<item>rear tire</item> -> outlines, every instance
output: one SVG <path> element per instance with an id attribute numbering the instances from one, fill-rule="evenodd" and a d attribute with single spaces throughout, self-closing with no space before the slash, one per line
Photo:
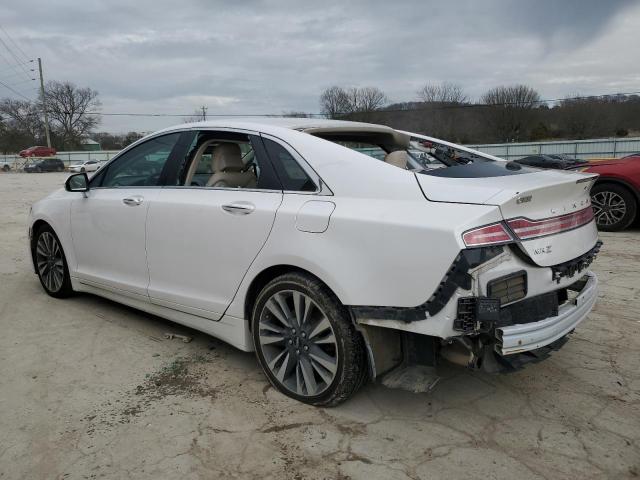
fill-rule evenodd
<path id="1" fill-rule="evenodd" d="M 265 374 L 274 387 L 287 396 L 305 403 L 318 406 L 335 406 L 346 400 L 358 390 L 367 374 L 366 352 L 363 338 L 355 328 L 347 310 L 324 284 L 310 275 L 302 273 L 290 273 L 275 278 L 264 287 L 256 299 L 251 318 L 253 340 L 258 360 Z"/>
<path id="2" fill-rule="evenodd" d="M 3 171 L 5 172 L 9 172 L 10 170 L 10 166 L 8 165 L 4 165 L 3 167 Z"/>
<path id="3" fill-rule="evenodd" d="M 67 261 L 59 239 L 51 227 L 45 224 L 35 232 L 35 240 L 32 247 L 32 252 L 34 263 L 40 281 L 47 294 L 56 298 L 65 298 L 71 296 L 73 293 Z"/>
<path id="4" fill-rule="evenodd" d="M 598 229 L 604 231 L 619 231 L 628 227 L 634 220 L 636 216 L 637 206 L 637 202 L 633 193 L 625 187 L 614 183 L 609 183 L 603 182 L 595 185 L 591 191 L 591 200 Z"/>

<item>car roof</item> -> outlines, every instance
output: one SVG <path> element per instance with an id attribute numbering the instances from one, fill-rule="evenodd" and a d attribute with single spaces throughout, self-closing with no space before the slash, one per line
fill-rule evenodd
<path id="1" fill-rule="evenodd" d="M 210 120 L 177 125 L 165 129 L 160 132 L 166 132 L 188 128 L 234 128 L 259 131 L 265 133 L 275 133 L 283 129 L 318 132 L 323 131 L 354 130 L 387 133 L 398 132 L 387 126 L 362 122 L 358 122 L 316 118 L 282 117 L 218 117 Z"/>

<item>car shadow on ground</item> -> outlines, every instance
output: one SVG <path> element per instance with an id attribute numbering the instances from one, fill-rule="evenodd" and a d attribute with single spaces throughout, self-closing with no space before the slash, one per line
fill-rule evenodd
<path id="1" fill-rule="evenodd" d="M 138 336 L 140 342 L 151 346 L 151 350 L 159 350 L 151 355 L 169 365 L 177 361 L 181 362 L 182 373 L 186 374 L 190 364 L 201 363 L 205 357 L 213 355 L 216 359 L 218 371 L 223 361 L 225 368 L 237 374 L 239 378 L 261 379 L 265 389 L 270 388 L 267 378 L 263 375 L 253 352 L 244 352 L 207 334 L 176 323 L 92 294 L 81 293 L 73 297 L 71 301 L 78 302 L 101 321 L 109 322 L 133 331 L 130 335 Z M 379 379 L 369 383 L 347 403 L 356 405 L 366 397 L 388 397 L 397 400 L 427 401 L 431 397 L 452 396 L 460 396 L 461 402 L 469 399 L 468 395 L 455 386 L 455 382 L 460 382 L 466 385 L 473 384 L 475 392 L 487 390 L 477 385 L 483 384 L 489 386 L 493 390 L 497 375 L 471 370 L 449 363 L 442 359 L 440 363 L 434 370 L 438 380 L 432 390 L 426 393 L 416 393 L 399 389 L 391 389 L 381 384 Z M 184 343 L 179 336 L 172 339 L 165 338 L 165 334 L 172 334 L 192 338 L 190 342 Z M 193 386 L 187 382 L 181 384 L 187 394 Z M 177 395 L 181 393 L 179 384 L 171 393 Z M 141 371 L 140 376 L 153 375 L 153 372 Z M 199 381 L 191 375 L 191 381 Z M 159 348 L 161 344 L 169 348 Z M 153 348 L 154 344 L 158 344 L 158 348 Z M 449 398 L 455 403 L 455 398 Z"/>

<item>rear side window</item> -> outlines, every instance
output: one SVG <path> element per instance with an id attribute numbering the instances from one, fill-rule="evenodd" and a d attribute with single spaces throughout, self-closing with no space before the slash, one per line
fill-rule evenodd
<path id="1" fill-rule="evenodd" d="M 283 146 L 276 142 L 266 138 L 263 139 L 265 147 L 282 185 L 284 191 L 315 191 L 317 187 L 297 161 Z"/>

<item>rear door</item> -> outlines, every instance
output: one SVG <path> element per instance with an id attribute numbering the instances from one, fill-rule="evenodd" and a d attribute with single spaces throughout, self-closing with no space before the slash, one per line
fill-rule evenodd
<path id="1" fill-rule="evenodd" d="M 149 209 L 146 245 L 150 277 L 148 291 L 151 302 L 214 320 L 218 320 L 231 302 L 246 272 L 268 238 L 283 196 L 280 184 L 266 155 L 259 137 L 239 132 L 217 131 L 197 131 L 186 157 L 175 165 L 175 178 L 173 185 L 164 187 Z"/>

